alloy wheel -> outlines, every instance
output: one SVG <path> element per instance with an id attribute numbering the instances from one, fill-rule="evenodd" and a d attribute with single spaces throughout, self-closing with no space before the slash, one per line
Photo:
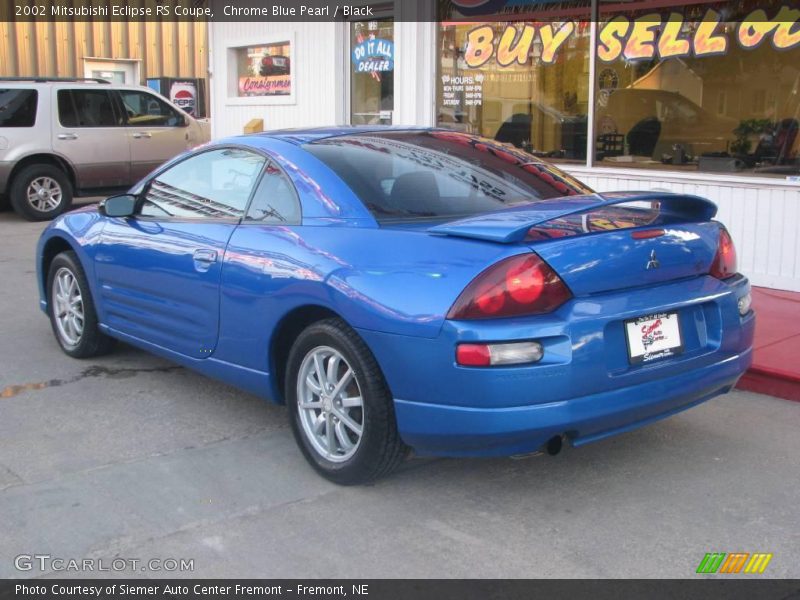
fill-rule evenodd
<path id="1" fill-rule="evenodd" d="M 32 180 L 28 186 L 26 193 L 29 204 L 36 210 L 43 212 L 48 212 L 57 209 L 62 202 L 63 192 L 60 184 L 54 178 L 47 176 L 40 176 Z"/>
<path id="2" fill-rule="evenodd" d="M 66 267 L 62 267 L 56 272 L 52 285 L 52 300 L 56 326 L 59 336 L 64 344 L 68 346 L 75 346 L 80 343 L 84 327 L 84 306 L 81 291 L 77 279 L 72 271 Z"/>
<path id="3" fill-rule="evenodd" d="M 318 346 L 307 353 L 299 369 L 297 381 L 297 406 L 304 435 L 316 452 L 326 460 L 339 463 L 346 461 L 354 455 L 362 439 L 364 427 L 364 408 L 361 389 L 354 371 L 343 355 L 337 350 L 328 346 Z"/>

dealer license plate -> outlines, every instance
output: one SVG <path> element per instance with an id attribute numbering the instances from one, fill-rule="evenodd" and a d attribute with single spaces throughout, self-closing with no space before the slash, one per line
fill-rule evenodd
<path id="1" fill-rule="evenodd" d="M 627 321 L 625 323 L 629 360 L 632 364 L 646 363 L 680 354 L 683 349 L 678 317 L 678 313 L 659 313 L 645 316 Z"/>

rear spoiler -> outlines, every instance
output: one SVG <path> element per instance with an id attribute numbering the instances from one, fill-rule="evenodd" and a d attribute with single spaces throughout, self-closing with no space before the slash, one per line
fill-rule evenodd
<path id="1" fill-rule="evenodd" d="M 470 238 L 503 243 L 513 243 L 523 241 L 531 228 L 553 220 L 594 210 L 608 206 L 638 202 L 656 203 L 660 213 L 679 218 L 688 222 L 708 221 L 716 215 L 718 209 L 714 203 L 702 197 L 664 192 L 613 192 L 611 193 L 568 196 L 539 201 L 521 206 L 471 217 L 442 224 L 429 229 L 429 233 Z"/>

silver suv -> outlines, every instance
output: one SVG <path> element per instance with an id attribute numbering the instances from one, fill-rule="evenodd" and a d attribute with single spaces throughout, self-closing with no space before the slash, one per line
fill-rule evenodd
<path id="1" fill-rule="evenodd" d="M 111 84 L 104 80 L 36 78 L 0 78 L 0 192 L 20 215 L 34 221 L 51 219 L 67 209 L 75 196 L 100 194 L 127 187 L 170 158 L 209 139 L 207 128 L 149 88 Z"/>

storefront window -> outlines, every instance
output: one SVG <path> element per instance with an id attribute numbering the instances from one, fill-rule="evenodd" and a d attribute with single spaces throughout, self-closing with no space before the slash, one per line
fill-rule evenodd
<path id="1" fill-rule="evenodd" d="M 351 75 L 350 97 L 351 111 L 351 123 L 355 125 L 374 124 L 392 124 L 394 104 L 394 23 L 392 19 L 357 22 L 350 23 L 351 39 L 350 53 Z"/>
<path id="2" fill-rule="evenodd" d="M 632 11 L 606 18 L 598 27 L 595 123 L 595 165 L 604 166 L 637 167 L 724 173 L 800 174 L 800 135 L 800 10 L 784 7 L 781 1 L 743 0 L 736 3 L 712 3 L 667 9 L 664 14 L 654 14 L 652 10 Z"/>
<path id="3" fill-rule="evenodd" d="M 236 62 L 236 96 L 243 97 L 288 96 L 292 91 L 292 67 L 291 44 L 288 40 L 280 42 L 232 49 L 234 53 Z"/>
<path id="4" fill-rule="evenodd" d="M 565 21 L 555 22 L 508 21 L 502 22 L 441 23 L 438 38 L 440 64 L 437 80 L 437 122 L 439 126 L 481 135 L 521 148 L 536 155 L 559 161 L 583 162 L 586 158 L 589 73 L 590 26 L 588 22 Z"/>

